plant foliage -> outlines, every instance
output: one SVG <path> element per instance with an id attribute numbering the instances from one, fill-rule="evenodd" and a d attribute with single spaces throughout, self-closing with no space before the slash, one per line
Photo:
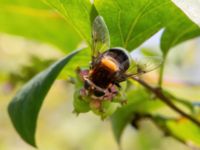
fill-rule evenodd
<path id="1" fill-rule="evenodd" d="M 194 15 L 188 15 L 189 10 L 185 7 L 178 8 L 171 0 L 96 0 L 92 3 L 88 0 L 45 0 L 45 5 L 41 2 L 33 0 L 1 0 L 0 13 L 0 32 L 23 36 L 27 38 L 49 43 L 56 46 L 65 52 L 72 51 L 80 41 L 77 32 L 91 49 L 91 27 L 95 16 L 100 15 L 104 18 L 110 34 L 111 47 L 121 46 L 131 51 L 138 47 L 156 33 L 161 30 L 163 31 L 160 41 L 160 47 L 163 53 L 165 59 L 170 49 L 178 44 L 190 39 L 200 36 L 200 27 L 195 23 L 199 18 Z M 195 145 L 200 145 L 199 137 L 200 127 L 192 121 L 186 116 L 185 121 L 177 121 L 178 118 L 167 118 L 164 116 L 159 117 L 154 114 L 155 110 L 166 106 L 163 102 L 159 101 L 163 96 L 172 100 L 177 98 L 162 91 L 151 90 L 149 91 L 137 85 L 136 89 L 130 88 L 127 92 L 127 104 L 117 110 L 111 117 L 112 126 L 117 142 L 120 142 L 120 138 L 126 125 L 133 121 L 136 116 L 141 116 L 132 124 L 136 125 L 139 120 L 147 117 L 157 124 L 162 130 L 178 140 L 187 144 L 191 140 Z M 49 89 L 58 75 L 70 59 L 78 60 L 80 64 L 88 64 L 88 52 L 81 52 L 83 55 L 77 55 L 74 59 L 75 51 L 55 63 L 45 70 L 40 73 L 28 82 L 16 95 L 11 102 L 8 108 L 9 114 L 13 124 L 20 135 L 27 143 L 36 146 L 35 137 L 36 126 L 38 114 L 42 103 Z M 76 102 L 75 106 L 84 112 L 89 111 L 89 107 L 81 102 Z M 192 105 L 186 101 L 178 99 L 178 101 L 171 101 L 169 106 L 178 102 L 183 104 L 191 110 Z M 156 98 L 158 100 L 152 100 L 152 92 L 158 95 L 163 92 L 161 96 Z M 78 64 L 68 68 L 67 72 L 72 72 Z M 195 118 L 194 113 L 189 113 L 193 118 Z M 193 129 L 188 133 L 188 128 Z M 160 76 L 161 80 L 163 75 L 161 72 Z M 200 6 L 192 6 L 200 8 Z M 53 11 L 55 8 L 57 12 Z"/>

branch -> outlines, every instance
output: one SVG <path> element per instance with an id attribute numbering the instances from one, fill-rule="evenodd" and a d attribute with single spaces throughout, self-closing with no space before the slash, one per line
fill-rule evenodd
<path id="1" fill-rule="evenodd" d="M 147 84 L 147 83 L 140 79 L 136 77 L 132 77 L 130 78 L 136 81 L 142 85 L 157 96 L 158 98 L 172 109 L 177 112 L 182 116 L 186 118 L 197 125 L 198 126 L 200 126 L 200 122 L 196 119 L 190 115 L 186 113 L 179 108 L 173 103 L 172 103 L 170 99 L 164 95 L 161 88 L 155 88 Z"/>
<path id="2" fill-rule="evenodd" d="M 134 114 L 133 121 L 132 119 L 131 125 L 137 129 L 138 129 L 138 122 L 144 119 L 150 119 L 158 128 L 159 129 L 163 132 L 165 136 L 170 136 L 186 145 L 187 145 L 186 141 L 185 141 L 177 136 L 166 127 L 164 123 L 164 125 L 161 123 L 159 123 L 158 118 L 165 121 L 166 120 L 168 119 L 158 116 L 154 116 L 150 114 L 136 114 L 138 113 Z"/>
<path id="3" fill-rule="evenodd" d="M 138 129 L 139 128 L 138 125 L 139 122 L 144 119 L 148 119 L 152 121 L 152 123 L 154 123 L 158 129 L 160 129 L 164 134 L 164 136 L 170 136 L 180 142 L 184 144 L 190 148 L 196 150 L 194 149 L 198 150 L 196 149 L 200 147 L 196 147 L 198 146 L 192 144 L 192 143 L 187 142 L 187 140 L 185 140 L 178 136 L 174 133 L 168 128 L 166 123 L 163 123 L 163 121 L 166 122 L 169 120 L 173 120 L 175 121 L 178 119 L 170 118 L 165 118 L 161 116 L 154 116 L 150 114 L 141 114 L 135 113 L 131 122 L 131 124 L 134 128 Z M 158 120 L 162 120 L 161 122 Z"/>

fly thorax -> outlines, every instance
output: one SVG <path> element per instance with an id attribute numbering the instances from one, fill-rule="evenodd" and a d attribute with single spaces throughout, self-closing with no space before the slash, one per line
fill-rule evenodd
<path id="1" fill-rule="evenodd" d="M 118 67 L 120 72 L 124 72 L 129 68 L 130 64 L 129 56 L 128 55 L 123 49 L 117 48 L 112 48 L 110 49 L 103 54 L 105 58 L 105 56 L 107 57 L 111 57 L 114 61 L 115 59 L 116 64 L 118 64 Z"/>

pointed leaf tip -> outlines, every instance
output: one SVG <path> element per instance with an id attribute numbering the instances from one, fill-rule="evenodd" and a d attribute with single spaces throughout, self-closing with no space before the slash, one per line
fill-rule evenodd
<path id="1" fill-rule="evenodd" d="M 35 147 L 37 147 L 35 140 L 35 134 L 37 123 L 37 117 L 44 99 L 53 83 L 58 75 L 64 67 L 81 49 L 80 49 L 71 53 L 65 57 L 59 60 L 43 71 L 30 80 L 30 81 L 21 88 L 15 96 L 10 103 L 8 107 L 8 112 L 12 122 L 15 128 L 24 141 Z"/>

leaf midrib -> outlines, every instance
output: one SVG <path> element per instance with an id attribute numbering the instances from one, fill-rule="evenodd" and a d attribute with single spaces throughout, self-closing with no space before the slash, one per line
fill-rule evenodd
<path id="1" fill-rule="evenodd" d="M 148 7 L 151 3 L 150 4 L 150 0 L 148 0 L 147 4 L 140 12 L 136 17 L 137 18 L 133 18 L 132 21 L 131 25 L 130 26 L 129 31 L 125 39 L 124 43 L 124 47 L 127 48 L 129 40 L 130 40 L 132 32 L 133 32 L 135 27 L 139 20 L 143 15 L 145 12 L 146 8 L 148 8 Z"/>

